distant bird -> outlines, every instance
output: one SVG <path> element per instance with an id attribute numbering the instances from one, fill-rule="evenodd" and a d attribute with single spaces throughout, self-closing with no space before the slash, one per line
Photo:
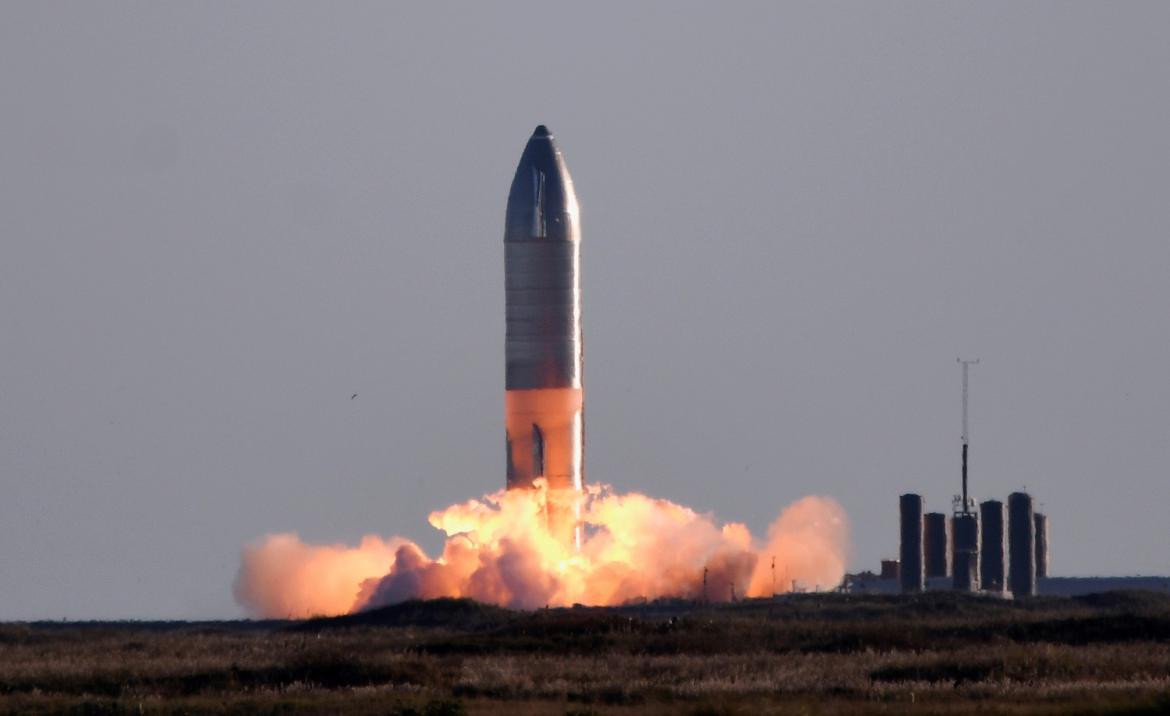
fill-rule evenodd
<path id="1" fill-rule="evenodd" d="M 355 393 L 353 394 L 352 394 L 350 399 L 352 400 L 356 398 L 358 395 L 359 394 Z"/>

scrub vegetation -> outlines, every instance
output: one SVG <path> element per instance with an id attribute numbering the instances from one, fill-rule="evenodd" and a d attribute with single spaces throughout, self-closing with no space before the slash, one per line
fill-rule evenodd
<path id="1" fill-rule="evenodd" d="M 902 597 L 807 594 L 706 606 L 680 600 L 609 608 L 573 608 L 514 612 L 461 600 L 411 602 L 346 617 L 297 621 L 173 623 L 13 623 L 0 625 L 0 713 L 360 713 L 440 716 L 458 714 L 716 714 L 811 713 L 1157 714 L 1170 712 L 1170 594 L 1117 592 L 1072 599 L 1034 599 L 1019 603 L 947 593 Z"/>

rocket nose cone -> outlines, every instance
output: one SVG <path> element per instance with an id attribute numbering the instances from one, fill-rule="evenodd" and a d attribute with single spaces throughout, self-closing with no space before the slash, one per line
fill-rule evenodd
<path id="1" fill-rule="evenodd" d="M 520 159 L 509 193 L 505 224 L 505 241 L 525 241 L 535 239 L 577 240 L 579 236 L 577 200 L 570 175 L 557 143 L 545 125 L 538 125 L 529 140 Z"/>

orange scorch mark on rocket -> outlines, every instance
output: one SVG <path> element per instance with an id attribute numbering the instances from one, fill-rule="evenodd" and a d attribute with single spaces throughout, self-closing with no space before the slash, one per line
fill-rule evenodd
<path id="1" fill-rule="evenodd" d="M 545 514 L 550 534 L 579 546 L 581 537 L 579 527 L 583 452 L 582 427 L 583 391 L 579 388 L 542 388 L 523 390 L 510 390 L 505 393 L 508 470 L 507 489 L 531 488 L 538 479 L 543 479 L 547 493 L 545 499 Z"/>

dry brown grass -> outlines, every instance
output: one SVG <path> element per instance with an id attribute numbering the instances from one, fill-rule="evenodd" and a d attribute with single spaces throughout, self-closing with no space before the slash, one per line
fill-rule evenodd
<path id="1" fill-rule="evenodd" d="M 145 713 L 353 713 L 444 714 L 799 713 L 1170 713 L 1170 603 L 1138 598 L 1103 603 L 1053 601 L 1014 605 L 945 595 L 914 599 L 815 597 L 702 609 L 679 603 L 624 609 L 505 613 L 463 604 L 414 605 L 352 620 L 262 624 L 0 625 L 0 712 Z"/>

